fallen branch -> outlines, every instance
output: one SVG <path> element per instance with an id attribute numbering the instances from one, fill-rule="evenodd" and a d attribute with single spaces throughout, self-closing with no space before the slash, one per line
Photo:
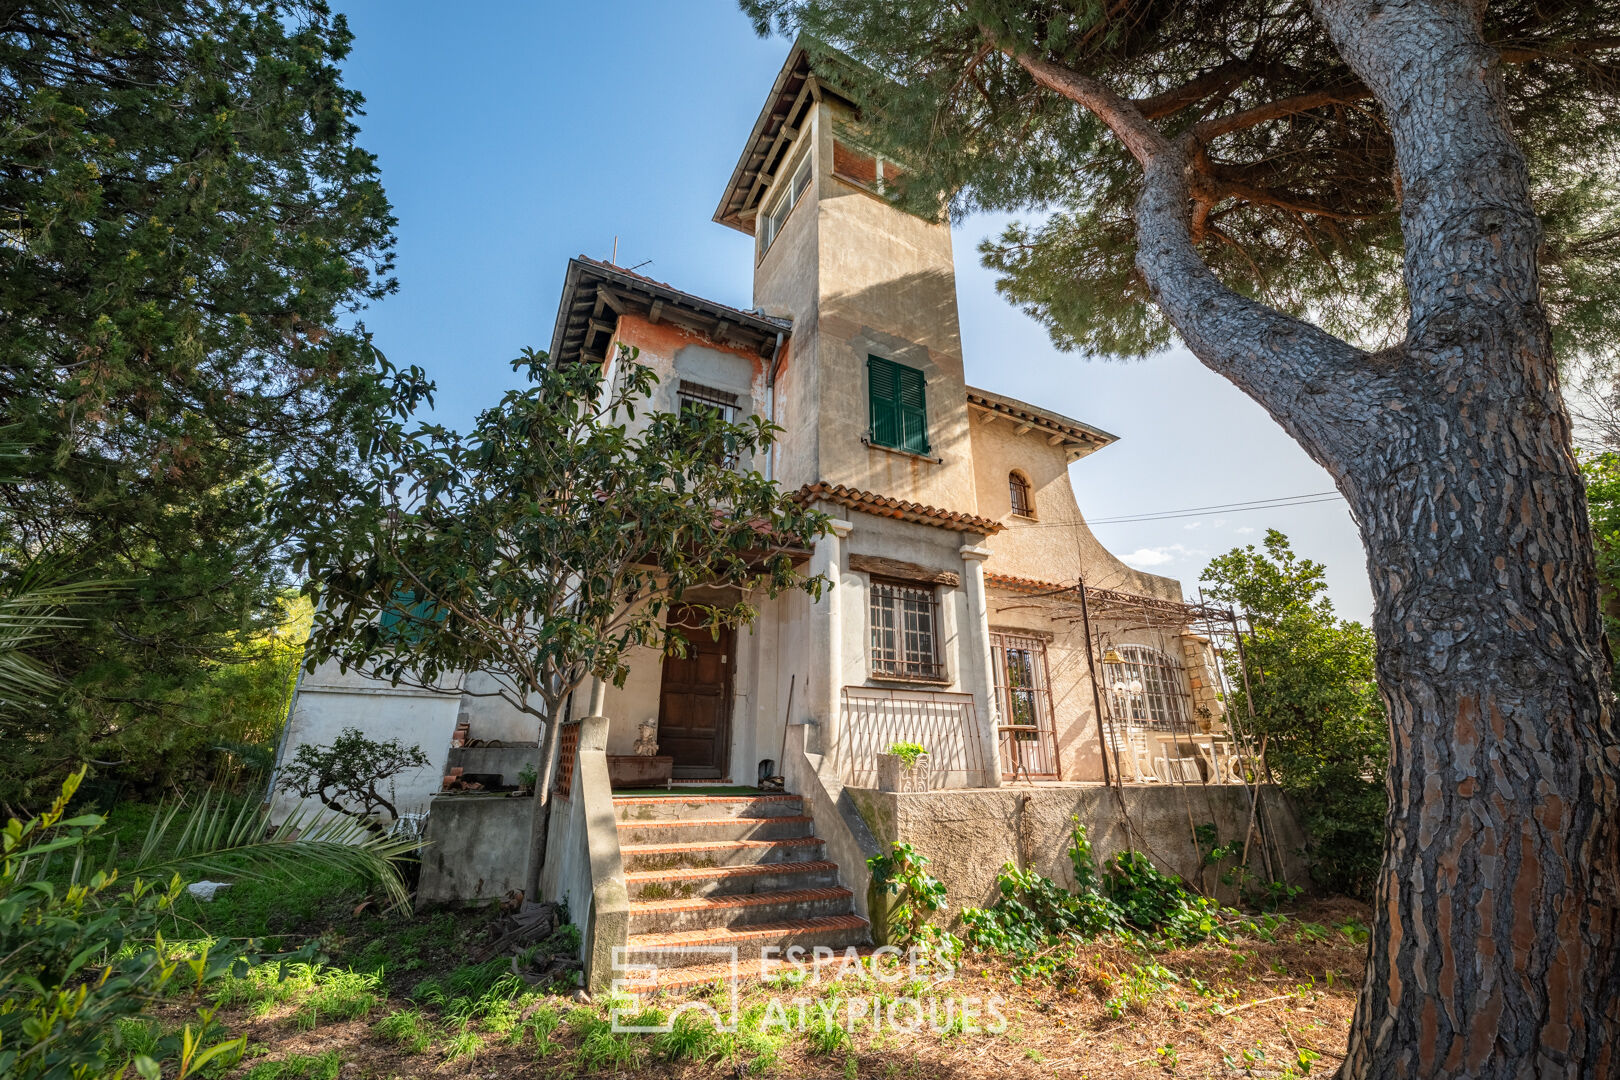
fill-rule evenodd
<path id="1" fill-rule="evenodd" d="M 1212 1010 L 1215 1015 L 1222 1016 L 1228 1016 L 1255 1006 L 1292 998 L 1294 994 L 1289 993 L 1265 999 L 1260 999 L 1229 1008 L 1222 1008 L 1218 1007 Z"/>

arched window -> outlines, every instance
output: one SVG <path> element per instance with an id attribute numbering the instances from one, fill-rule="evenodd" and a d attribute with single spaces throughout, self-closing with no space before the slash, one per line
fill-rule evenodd
<path id="1" fill-rule="evenodd" d="M 1115 649 L 1122 663 L 1106 663 L 1104 676 L 1115 720 L 1136 727 L 1146 727 L 1161 730 L 1180 730 L 1188 727 L 1187 695 L 1180 665 L 1167 653 L 1146 645 L 1120 645 Z"/>
<path id="2" fill-rule="evenodd" d="M 1032 496 L 1028 480 L 1019 471 L 1014 471 L 1009 474 L 1009 490 L 1012 513 L 1019 516 L 1028 517 L 1034 517 L 1034 508 Z"/>

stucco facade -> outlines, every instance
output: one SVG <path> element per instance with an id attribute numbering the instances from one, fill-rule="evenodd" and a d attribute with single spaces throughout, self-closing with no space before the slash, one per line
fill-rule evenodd
<path id="1" fill-rule="evenodd" d="M 719 646 L 709 685 L 698 687 L 652 650 L 633 658 L 625 685 L 606 690 L 605 754 L 631 754 L 641 723 L 654 720 L 662 737 L 701 692 L 713 745 L 674 756 L 677 780 L 753 785 L 761 775 L 784 776 L 789 790 L 850 827 L 822 835 L 859 867 L 865 834 L 845 792 L 875 787 L 877 756 L 897 741 L 921 743 L 930 753 L 929 789 L 940 792 L 1100 780 L 1219 784 L 1235 776 L 1216 748 L 1224 736 L 1215 660 L 1177 581 L 1126 567 L 1091 534 L 1070 479 L 1116 438 L 1085 422 L 965 383 L 949 227 L 899 211 L 880 192 L 881 163 L 853 152 L 843 137 L 857 118 L 835 92 L 818 83 L 796 49 L 753 131 L 715 219 L 756 237 L 752 307 L 726 306 L 585 256 L 569 261 L 550 361 L 598 365 L 610 382 L 626 349 L 660 377 L 645 411 L 678 411 L 688 399 L 771 421 L 783 429 L 773 450 L 737 467 L 757 470 L 833 518 L 806 565 L 832 584 L 816 602 L 801 593 L 757 601 L 760 617 Z M 417 739 L 437 764 L 459 719 L 472 739 L 534 744 L 535 726 L 521 714 L 473 699 L 395 692 L 317 672 L 299 691 L 287 746 L 326 738 L 351 720 Z M 417 807 L 438 781 L 435 774 L 411 779 L 406 804 Z M 878 830 L 907 829 L 903 813 Z"/>

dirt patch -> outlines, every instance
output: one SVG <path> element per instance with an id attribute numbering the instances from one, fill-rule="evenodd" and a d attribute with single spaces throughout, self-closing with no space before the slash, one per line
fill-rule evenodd
<path id="1" fill-rule="evenodd" d="M 365 1017 L 300 1030 L 297 1000 L 255 1016 L 251 1008 L 223 1009 L 218 1019 L 249 1039 L 250 1055 L 231 1075 L 266 1075 L 291 1055 L 337 1054 L 340 1080 L 394 1077 L 728 1076 L 934 1078 L 1013 1076 L 1109 1077 L 1138 1075 L 1291 1077 L 1330 1074 L 1341 1058 L 1365 958 L 1364 907 L 1337 902 L 1317 905 L 1230 941 L 1148 954 L 1113 942 L 1069 949 L 1039 978 L 1017 961 L 969 956 L 947 977 L 936 969 L 882 979 L 859 967 L 811 981 L 745 985 L 740 997 L 742 1031 L 729 1037 L 704 1030 L 692 1038 L 610 1033 L 605 1003 L 583 1007 L 569 998 L 528 993 L 469 1014 L 467 1003 L 414 1001 L 394 990 Z M 416 1014 L 426 1034 L 417 1052 L 401 1044 L 384 1019 L 399 1012 Z M 705 1000 L 726 1011 L 724 989 L 700 987 L 652 1001 L 666 1015 L 682 1001 Z M 959 1003 L 971 998 L 979 1003 L 965 1021 Z M 892 1002 L 897 1023 L 886 1020 Z"/>

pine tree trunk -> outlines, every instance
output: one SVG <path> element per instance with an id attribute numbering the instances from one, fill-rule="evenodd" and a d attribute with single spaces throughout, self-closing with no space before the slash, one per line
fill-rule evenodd
<path id="1" fill-rule="evenodd" d="M 1479 4 L 1450 0 L 1315 0 L 1314 7 L 1344 57 L 1384 109 L 1397 152 L 1410 317 L 1403 345 L 1372 354 L 1230 291 L 1208 270 L 1190 239 L 1186 141 L 1171 143 L 1125 101 L 1093 80 L 1036 60 L 1024 64 L 1039 81 L 1096 111 L 1144 165 L 1136 262 L 1159 304 L 1199 359 L 1257 400 L 1335 479 L 1359 521 L 1375 598 L 1379 679 L 1392 722 L 1389 834 L 1373 915 L 1368 969 L 1341 1078 L 1620 1077 L 1620 741 L 1614 727 L 1591 538 L 1538 277 L 1539 223 L 1530 200 L 1528 173 L 1504 110 L 1498 58 L 1482 39 Z"/>
<path id="2" fill-rule="evenodd" d="M 1498 58 L 1484 43 L 1475 4 L 1320 0 L 1318 10 L 1344 57 L 1372 88 L 1390 121 L 1402 177 L 1406 281 L 1412 308 L 1407 340 L 1386 383 L 1376 439 L 1359 451 L 1340 437 L 1330 453 L 1362 528 L 1374 593 L 1379 673 L 1392 724 L 1390 830 L 1376 899 L 1368 969 L 1341 1077 L 1607 1077 L 1620 1075 L 1620 925 L 1620 746 L 1614 729 L 1591 538 L 1539 284 L 1540 228 L 1529 197 L 1528 172 L 1504 112 Z"/>
<path id="3" fill-rule="evenodd" d="M 1607 1077 L 1620 1069 L 1612 1044 L 1620 1032 L 1620 943 L 1616 939 L 1620 756 L 1612 721 L 1583 491 L 1568 450 L 1568 429 L 1536 320 L 1505 318 L 1499 326 L 1420 357 L 1435 383 L 1422 401 L 1399 402 L 1402 424 L 1389 426 L 1343 482 L 1361 523 L 1376 602 L 1378 667 L 1392 726 L 1389 835 L 1374 907 L 1369 964 L 1341 1077 Z"/>

